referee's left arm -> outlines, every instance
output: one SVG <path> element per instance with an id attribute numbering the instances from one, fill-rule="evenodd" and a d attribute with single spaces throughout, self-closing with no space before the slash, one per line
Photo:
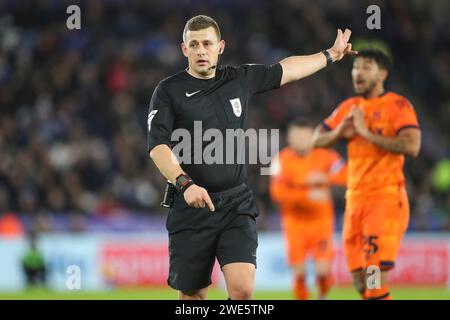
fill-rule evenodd
<path id="1" fill-rule="evenodd" d="M 308 76 L 326 67 L 329 62 L 335 62 L 340 60 L 347 54 L 355 55 L 357 52 L 352 50 L 352 46 L 349 42 L 351 32 L 348 28 L 343 33 L 339 28 L 337 31 L 337 36 L 333 46 L 329 49 L 312 55 L 298 56 L 292 56 L 280 61 L 283 71 L 280 86 L 290 82 L 298 80 Z"/>

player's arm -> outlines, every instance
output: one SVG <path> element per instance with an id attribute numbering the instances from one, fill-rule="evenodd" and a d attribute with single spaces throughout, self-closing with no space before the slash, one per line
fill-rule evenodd
<path id="1" fill-rule="evenodd" d="M 313 142 L 313 146 L 317 148 L 324 148 L 329 147 L 335 144 L 340 138 L 339 132 L 337 128 L 333 130 L 326 130 L 323 126 L 322 124 L 319 124 L 314 131 L 312 140 Z"/>
<path id="2" fill-rule="evenodd" d="M 335 144 L 339 139 L 344 138 L 348 139 L 354 136 L 353 121 L 352 116 L 348 115 L 340 122 L 336 128 L 327 130 L 325 129 L 323 124 L 318 125 L 315 130 L 312 139 L 314 147 L 319 148 L 324 148 L 329 147 Z"/>
<path id="3" fill-rule="evenodd" d="M 276 203 L 282 205 L 286 205 L 290 206 L 298 204 L 303 202 L 309 198 L 309 191 L 307 188 L 301 189 L 303 188 L 293 187 L 288 184 L 281 179 L 277 178 L 271 179 L 269 190 L 272 200 Z"/>
<path id="4" fill-rule="evenodd" d="M 420 149 L 421 141 L 421 131 L 417 128 L 408 128 L 403 130 L 395 137 L 386 137 L 373 133 L 369 130 L 363 131 L 360 135 L 374 144 L 388 151 L 401 154 L 412 157 L 417 157 L 419 153 Z"/>
<path id="5" fill-rule="evenodd" d="M 298 80 L 308 76 L 326 67 L 327 63 L 327 58 L 322 52 L 311 55 L 297 56 L 293 56 L 286 58 L 280 62 L 283 71 L 280 85 L 281 86 L 290 82 Z M 344 33 L 338 28 L 336 40 L 334 44 L 331 48 L 327 50 L 334 62 L 341 60 L 346 54 L 356 54 L 356 52 L 351 50 L 352 46 L 349 42 L 351 31 L 347 28 Z"/>
<path id="6" fill-rule="evenodd" d="M 387 137 L 371 132 L 367 127 L 364 121 L 364 116 L 362 110 L 355 108 L 351 111 L 354 118 L 354 124 L 356 132 L 361 136 L 379 147 L 391 152 L 397 153 L 412 157 L 417 157 L 419 153 L 421 144 L 421 133 L 418 127 L 410 128 L 406 128 L 400 131 L 396 137 Z"/>

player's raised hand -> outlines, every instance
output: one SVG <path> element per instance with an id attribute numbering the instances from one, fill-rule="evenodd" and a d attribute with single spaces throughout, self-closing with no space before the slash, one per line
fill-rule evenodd
<path id="1" fill-rule="evenodd" d="M 351 34 L 351 30 L 347 29 L 346 28 L 344 32 L 343 33 L 341 29 L 337 29 L 337 36 L 335 41 L 332 47 L 328 50 L 330 54 L 333 59 L 333 61 L 338 61 L 342 59 L 345 55 L 356 55 L 357 51 L 352 50 L 352 46 L 349 42 Z"/>
<path id="2" fill-rule="evenodd" d="M 351 113 L 352 114 L 354 127 L 356 131 L 360 136 L 365 137 L 369 131 L 369 130 L 366 125 L 364 118 L 364 114 L 362 110 L 358 107 L 353 107 Z"/>
<path id="3" fill-rule="evenodd" d="M 199 208 L 203 208 L 207 205 L 209 209 L 211 212 L 215 211 L 215 208 L 209 195 L 207 191 L 203 188 L 197 185 L 193 184 L 192 186 L 188 187 L 184 193 L 184 198 L 186 202 L 190 207 Z"/>
<path id="4" fill-rule="evenodd" d="M 338 136 L 346 139 L 350 139 L 354 137 L 356 133 L 356 132 L 353 121 L 353 116 L 350 114 L 344 118 L 338 126 L 337 128 Z"/>

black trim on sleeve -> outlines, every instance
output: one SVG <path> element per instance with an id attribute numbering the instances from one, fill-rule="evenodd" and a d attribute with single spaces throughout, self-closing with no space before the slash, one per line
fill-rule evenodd
<path id="1" fill-rule="evenodd" d="M 416 125 L 406 125 L 404 126 L 403 126 L 398 129 L 397 130 L 396 134 L 398 135 L 402 130 L 409 128 L 414 128 L 421 129 Z"/>
<path id="2" fill-rule="evenodd" d="M 330 131 L 333 129 L 329 126 L 324 122 L 322 122 L 322 126 L 326 131 Z"/>

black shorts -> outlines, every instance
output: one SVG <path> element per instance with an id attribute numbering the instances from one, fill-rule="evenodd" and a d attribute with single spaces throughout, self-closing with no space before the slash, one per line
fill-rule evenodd
<path id="1" fill-rule="evenodd" d="M 180 193 L 175 196 L 173 208 L 170 209 L 166 224 L 169 235 L 169 272 L 168 285 L 175 289 L 184 291 L 201 289 L 211 285 L 211 275 L 216 256 L 221 268 L 231 262 L 247 262 L 256 265 L 256 252 L 258 244 L 256 225 L 256 219 L 258 211 L 255 199 L 252 192 L 245 183 L 231 189 L 217 193 L 209 193 L 215 207 L 215 212 L 210 212 L 207 206 L 200 209 L 189 207 Z"/>

